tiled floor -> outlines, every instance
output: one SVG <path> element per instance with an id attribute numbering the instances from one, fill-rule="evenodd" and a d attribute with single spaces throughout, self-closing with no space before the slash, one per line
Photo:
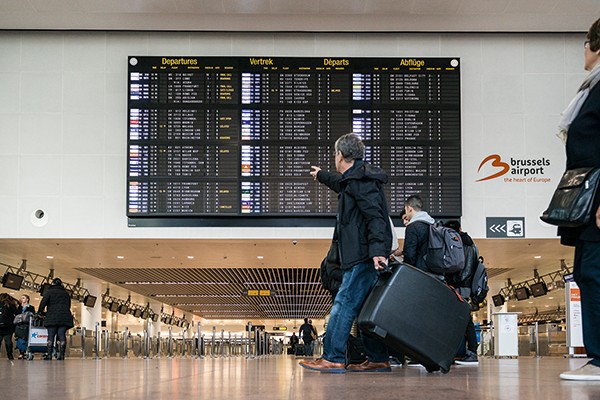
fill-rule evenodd
<path id="1" fill-rule="evenodd" d="M 515 400 L 554 399 L 583 400 L 600 399 L 600 382 L 573 382 L 561 381 L 558 376 L 560 372 L 584 364 L 584 359 L 571 360 L 558 358 L 482 359 L 479 366 L 453 366 L 449 374 L 434 373 L 430 375 L 421 367 L 395 367 L 391 373 L 366 373 L 324 374 L 305 370 L 298 365 L 298 358 L 283 355 L 248 360 L 242 357 L 194 359 L 115 359 L 94 360 L 68 359 L 64 362 L 36 360 L 30 361 L 15 360 L 12 365 L 7 359 L 0 360 L 0 400 L 20 399 L 199 399 L 296 399 L 301 400 L 336 399 L 431 399 L 472 400 L 499 399 Z"/>

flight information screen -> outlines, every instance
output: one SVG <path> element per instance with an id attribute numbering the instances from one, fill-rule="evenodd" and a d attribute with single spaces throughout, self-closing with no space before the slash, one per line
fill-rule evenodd
<path id="1" fill-rule="evenodd" d="M 342 135 L 353 131 L 362 138 L 366 146 L 365 160 L 381 167 L 390 175 L 385 189 L 391 214 L 399 214 L 408 195 L 420 194 L 432 216 L 461 216 L 461 157 L 460 60 L 456 58 L 302 58 L 268 57 L 132 57 L 128 58 L 128 139 L 127 214 L 131 226 L 141 226 L 140 220 L 159 217 L 163 224 L 171 218 L 227 218 L 246 221 L 268 217 L 270 221 L 288 218 L 331 217 L 337 210 L 337 195 L 309 175 L 311 165 L 334 171 L 334 141 Z"/>

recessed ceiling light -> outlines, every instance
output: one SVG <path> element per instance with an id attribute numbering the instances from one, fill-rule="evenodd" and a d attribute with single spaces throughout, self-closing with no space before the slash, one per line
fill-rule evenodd
<path id="1" fill-rule="evenodd" d="M 264 256 L 257 256 L 257 259 L 264 259 Z"/>
<path id="2" fill-rule="evenodd" d="M 539 256 L 534 256 L 534 259 L 541 259 L 541 256 L 537 255 Z"/>
<path id="3" fill-rule="evenodd" d="M 188 259 L 194 259 L 194 256 L 187 256 Z"/>
<path id="4" fill-rule="evenodd" d="M 553 297 L 549 297 L 550 298 L 547 298 L 551 300 L 555 298 Z"/>
<path id="5" fill-rule="evenodd" d="M 54 256 L 51 256 L 49 255 L 45 257 L 48 259 L 54 259 Z"/>
<path id="6" fill-rule="evenodd" d="M 527 303 L 532 304 L 533 304 L 533 301 L 530 301 Z"/>
<path id="7" fill-rule="evenodd" d="M 118 259 L 123 259 L 126 257 L 122 256 L 117 256 Z"/>

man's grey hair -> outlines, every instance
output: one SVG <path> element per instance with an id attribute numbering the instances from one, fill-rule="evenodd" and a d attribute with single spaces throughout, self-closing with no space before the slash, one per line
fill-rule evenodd
<path id="1" fill-rule="evenodd" d="M 365 148 L 364 144 L 358 135 L 354 133 L 349 133 L 344 135 L 337 139 L 335 143 L 335 148 L 336 154 L 339 150 L 343 157 L 346 162 L 352 162 L 353 160 L 362 159 L 364 158 Z"/>
<path id="2" fill-rule="evenodd" d="M 423 202 L 421 198 L 417 195 L 413 195 L 406 199 L 405 205 L 412 207 L 415 211 L 422 211 L 423 207 Z"/>

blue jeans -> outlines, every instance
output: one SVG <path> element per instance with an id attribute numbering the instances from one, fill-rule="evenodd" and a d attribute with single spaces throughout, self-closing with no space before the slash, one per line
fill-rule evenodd
<path id="1" fill-rule="evenodd" d="M 55 339 L 57 337 L 57 341 L 56 345 L 58 346 L 58 342 L 65 343 L 66 343 L 66 332 L 69 328 L 65 326 L 49 326 L 47 327 L 48 333 L 48 345 L 52 345 L 54 343 Z"/>
<path id="2" fill-rule="evenodd" d="M 376 281 L 378 273 L 374 268 L 373 261 L 359 263 L 344 271 L 341 286 L 335 298 L 328 324 L 324 341 L 323 358 L 329 361 L 339 363 L 345 362 L 345 354 L 346 346 L 352 325 L 360 310 L 367 296 L 370 292 Z M 363 337 L 364 345 L 369 361 L 376 362 L 388 361 L 387 346 L 371 338 Z"/>
<path id="3" fill-rule="evenodd" d="M 580 289 L 581 296 L 582 318 L 583 338 L 587 356 L 591 358 L 590 364 L 600 367 L 600 256 L 600 242 L 593 242 L 578 240 L 576 244 L 574 263 L 574 278 Z"/>

